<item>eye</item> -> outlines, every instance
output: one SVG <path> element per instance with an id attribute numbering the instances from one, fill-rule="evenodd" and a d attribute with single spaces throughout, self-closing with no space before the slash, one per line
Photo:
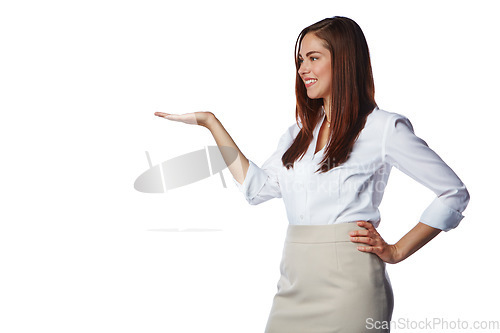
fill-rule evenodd
<path id="1" fill-rule="evenodd" d="M 316 57 L 311 57 L 311 59 L 310 57 L 311 61 L 314 61 L 319 59 Z"/>
<path id="2" fill-rule="evenodd" d="M 302 64 L 303 63 L 303 59 L 302 58 L 298 58 L 298 64 Z"/>

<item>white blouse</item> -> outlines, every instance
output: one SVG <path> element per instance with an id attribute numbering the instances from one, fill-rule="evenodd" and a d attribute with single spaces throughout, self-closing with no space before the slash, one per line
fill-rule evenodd
<path id="1" fill-rule="evenodd" d="M 377 228 L 380 222 L 379 208 L 391 169 L 394 166 L 434 192 L 436 197 L 423 213 L 419 221 L 435 228 L 447 231 L 456 227 L 463 218 L 462 213 L 468 204 L 470 196 L 464 184 L 449 166 L 421 139 L 414 134 L 413 127 L 408 118 L 400 114 L 389 112 L 376 107 L 368 116 L 365 126 L 360 133 L 347 162 L 323 174 L 314 173 L 319 167 L 325 147 L 314 154 L 320 128 L 325 117 L 317 124 L 313 134 L 313 138 L 305 155 L 288 170 L 282 164 L 281 157 L 290 146 L 300 129 L 297 123 L 289 127 L 280 139 L 276 150 L 260 168 L 249 159 L 250 165 L 243 184 L 238 183 L 233 176 L 233 180 L 250 205 L 257 205 L 273 198 L 283 198 L 289 223 L 297 225 L 315 225 L 351 222 L 362 220 L 369 221 Z"/>

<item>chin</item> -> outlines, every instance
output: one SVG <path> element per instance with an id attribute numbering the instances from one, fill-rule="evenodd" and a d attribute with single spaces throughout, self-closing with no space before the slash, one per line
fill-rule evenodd
<path id="1" fill-rule="evenodd" d="M 306 91 L 307 95 L 310 99 L 320 99 L 324 98 L 324 94 L 316 89 L 311 89 Z"/>
<path id="2" fill-rule="evenodd" d="M 323 98 L 316 95 L 307 94 L 307 95 L 309 98 L 310 99 L 320 99 Z"/>

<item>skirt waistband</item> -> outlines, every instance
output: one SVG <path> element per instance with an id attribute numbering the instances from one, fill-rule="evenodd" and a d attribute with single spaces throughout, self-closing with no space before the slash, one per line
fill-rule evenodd
<path id="1" fill-rule="evenodd" d="M 354 222 L 347 222 L 343 223 L 322 225 L 295 225 L 289 224 L 287 230 L 285 242 L 310 243 L 341 242 L 351 241 L 350 240 L 349 232 L 356 230 L 365 230 L 365 228 L 359 226 Z"/>

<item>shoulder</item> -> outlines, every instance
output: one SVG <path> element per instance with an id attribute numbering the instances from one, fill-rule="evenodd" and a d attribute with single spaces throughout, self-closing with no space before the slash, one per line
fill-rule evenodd
<path id="1" fill-rule="evenodd" d="M 411 123 L 407 116 L 403 114 L 389 111 L 376 107 L 369 115 L 367 119 L 367 123 L 370 122 L 371 126 L 380 129 L 384 131 L 392 127 L 395 127 L 397 123 L 401 122 L 411 127 Z"/>
<path id="2" fill-rule="evenodd" d="M 294 139 L 300 131 L 301 127 L 300 121 L 299 120 L 299 124 L 296 122 L 289 126 L 287 130 L 287 133 Z"/>
<path id="3" fill-rule="evenodd" d="M 400 118 L 404 118 L 408 119 L 406 116 L 400 113 L 392 112 L 382 109 L 378 107 L 375 107 L 368 117 L 375 121 L 378 121 L 384 123 L 392 119 Z"/>
<path id="4" fill-rule="evenodd" d="M 282 135 L 282 138 L 286 138 L 291 140 L 295 138 L 298 134 L 299 133 L 301 128 L 301 124 L 299 120 L 299 123 L 295 122 L 293 124 L 289 125 L 285 131 Z"/>
<path id="5" fill-rule="evenodd" d="M 294 140 L 298 134 L 300 130 L 299 124 L 295 123 L 289 125 L 281 136 L 279 140 L 278 146 L 283 147 L 289 147 Z"/>

